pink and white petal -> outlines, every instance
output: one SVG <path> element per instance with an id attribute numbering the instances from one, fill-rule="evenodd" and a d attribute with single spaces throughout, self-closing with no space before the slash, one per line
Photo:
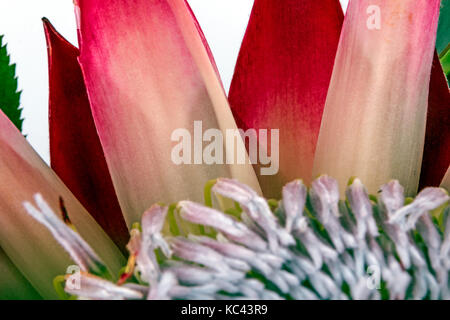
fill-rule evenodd
<path id="1" fill-rule="evenodd" d="M 192 137 L 194 120 L 202 121 L 203 130 L 214 128 L 223 131 L 236 128 L 223 88 L 192 14 L 184 0 L 139 0 L 135 1 L 115 0 L 110 1 L 76 0 L 77 6 L 81 54 L 79 59 L 83 72 L 96 125 L 117 194 L 128 226 L 139 220 L 146 209 L 156 202 L 172 203 L 182 199 L 201 200 L 203 186 L 208 180 L 223 176 L 234 177 L 259 189 L 256 176 L 251 165 L 224 165 L 220 164 L 208 165 L 176 165 L 171 158 L 172 148 L 177 144 L 170 140 L 175 129 L 188 129 Z"/>
<path id="2" fill-rule="evenodd" d="M 55 299 L 57 296 L 51 284 L 55 276 L 65 273 L 68 266 L 75 264 L 45 227 L 38 224 L 32 217 L 28 215 L 23 205 L 24 201 L 32 201 L 35 193 L 41 193 L 54 212 L 60 212 L 60 197 L 64 200 L 66 209 L 73 224 L 84 238 L 100 256 L 110 270 L 112 274 L 117 274 L 124 262 L 122 255 L 114 244 L 57 176 L 34 151 L 22 135 L 7 118 L 4 114 L 0 112 L 0 177 L 0 245 L 14 264 L 33 286 L 43 298 Z"/>
<path id="3" fill-rule="evenodd" d="M 432 65 L 439 11 L 440 0 L 423 1 L 419 0 L 398 1 L 386 0 L 350 0 L 344 24 L 323 117 L 314 163 L 313 175 L 328 174 L 338 179 L 341 190 L 344 190 L 349 179 L 353 176 L 359 177 L 365 184 L 370 193 L 376 193 L 380 185 L 392 179 L 397 179 L 404 187 L 407 195 L 414 195 L 418 188 L 425 135 L 431 65 Z"/>

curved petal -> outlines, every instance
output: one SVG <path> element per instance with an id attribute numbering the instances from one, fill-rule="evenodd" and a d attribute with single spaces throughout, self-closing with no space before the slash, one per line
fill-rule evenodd
<path id="1" fill-rule="evenodd" d="M 447 169 L 450 165 L 450 91 L 437 54 L 435 52 L 431 74 L 426 130 L 425 142 L 419 189 L 429 186 L 438 186 L 445 174 Z"/>
<path id="2" fill-rule="evenodd" d="M 69 257 L 53 238 L 46 228 L 36 223 L 34 219 L 28 215 L 23 205 L 24 201 L 31 201 L 35 193 L 41 193 L 55 212 L 60 212 L 59 202 L 61 197 L 64 201 L 67 212 L 73 224 L 84 238 L 100 256 L 113 274 L 117 274 L 121 266 L 125 262 L 119 250 L 56 175 L 35 152 L 20 133 L 7 118 L 4 114 L 0 112 L 0 245 L 14 264 L 40 294 L 44 298 L 57 299 L 52 283 L 55 276 L 65 274 L 67 267 L 74 264 Z"/>
<path id="3" fill-rule="evenodd" d="M 276 1 L 256 0 L 252 12 L 249 23 L 239 55 L 229 94 L 230 105 L 239 127 L 245 129 L 279 129 L 279 148 L 280 170 L 276 176 L 258 176 L 265 197 L 279 198 L 282 186 L 295 179 L 302 178 L 309 185 L 311 178 L 314 154 L 327 92 L 343 20 L 343 13 L 338 0 L 282 0 Z M 260 170 L 255 169 L 258 175 Z"/>
<path id="4" fill-rule="evenodd" d="M 34 300 L 41 299 L 40 295 L 36 291 L 32 286 L 23 276 L 20 272 L 6 255 L 4 251 L 0 247 L 0 300 Z"/>
<path id="5" fill-rule="evenodd" d="M 449 167 L 440 185 L 440 187 L 445 188 L 449 193 L 450 191 L 450 167 Z"/>
<path id="6" fill-rule="evenodd" d="M 184 0 L 113 0 L 109 1 L 77 0 L 77 6 L 81 55 L 79 59 L 82 68 L 95 122 L 115 188 L 128 226 L 139 220 L 144 211 L 154 203 L 162 201 L 170 203 L 183 199 L 201 200 L 203 186 L 208 180 L 223 176 L 234 176 L 258 189 L 257 180 L 251 165 L 195 164 L 193 157 L 191 165 L 176 165 L 172 159 L 172 148 L 176 146 L 176 141 L 172 141 L 174 130 L 187 129 L 189 137 L 193 137 L 194 121 L 202 121 L 203 130 L 214 128 L 223 131 L 236 128 L 224 91 L 190 10 Z M 201 140 L 195 156 L 197 163 L 203 163 Z"/>
<path id="7" fill-rule="evenodd" d="M 62 37 L 53 27 L 48 20 L 44 19 L 44 26 L 48 45 L 50 90 L 49 105 L 50 147 L 51 167 L 74 194 L 81 203 L 114 241 L 124 250 L 128 241 L 129 235 L 113 185 L 92 116 L 81 70 L 77 60 L 79 51 Z"/>
<path id="8" fill-rule="evenodd" d="M 423 1 L 419 0 L 398 1 L 384 0 L 350 0 L 344 24 L 323 117 L 315 158 L 313 174 L 318 175 L 324 173 L 337 177 L 341 188 L 345 187 L 350 177 L 357 176 L 364 182 L 370 193 L 376 193 L 379 185 L 392 179 L 397 179 L 404 185 L 406 194 L 411 195 L 416 193 L 419 181 L 424 142 L 430 75 L 436 36 L 440 0 Z"/>

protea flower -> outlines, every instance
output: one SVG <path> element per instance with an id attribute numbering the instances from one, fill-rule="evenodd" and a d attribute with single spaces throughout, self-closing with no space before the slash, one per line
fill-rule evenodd
<path id="1" fill-rule="evenodd" d="M 237 65 L 228 101 L 217 68 L 202 32 L 186 0 L 75 0 L 79 36 L 79 50 L 71 45 L 44 19 L 49 52 L 50 86 L 50 135 L 51 169 L 42 161 L 7 117 L 0 113 L 0 268 L 9 278 L 0 281 L 0 297 L 37 298 L 76 297 L 98 299 L 199 299 L 204 298 L 319 299 L 445 299 L 449 298 L 450 240 L 449 199 L 447 189 L 450 161 L 448 123 L 450 93 L 435 47 L 440 1 L 351 0 L 345 19 L 338 0 L 268 1 L 256 0 Z M 212 130 L 208 140 L 234 129 L 279 129 L 280 139 L 257 140 L 259 154 L 279 149 L 279 171 L 265 176 L 260 169 L 268 163 L 254 163 L 255 155 L 250 136 L 222 142 L 224 151 L 232 154 L 244 150 L 243 161 L 204 161 L 202 133 L 197 132 L 199 122 L 202 130 Z M 174 132 L 182 127 L 194 136 L 192 164 L 172 162 Z M 71 265 L 78 266 L 80 273 L 64 276 Z"/>
<path id="2" fill-rule="evenodd" d="M 382 186 L 378 200 L 370 199 L 360 180 L 355 179 L 346 191 L 347 201 L 340 201 L 337 180 L 324 176 L 314 181 L 310 193 L 301 181 L 294 181 L 283 188 L 283 199 L 278 204 L 272 203 L 272 207 L 252 189 L 234 180 L 220 178 L 211 190 L 218 195 L 234 200 L 240 208 L 228 214 L 191 201 L 182 201 L 171 207 L 155 205 L 144 213 L 140 224 L 133 227 L 128 247 L 130 254 L 129 262 L 118 284 L 106 280 L 103 271 L 106 267 L 87 244 L 72 229 L 59 219 L 40 195 L 35 196 L 35 204 L 27 202 L 25 206 L 29 214 L 48 228 L 81 268 L 81 272 L 66 277 L 66 293 L 85 299 L 334 299 L 450 299 L 449 273 L 450 269 L 450 207 L 443 211 L 442 230 L 428 213 L 447 203 L 450 198 L 442 188 L 426 188 L 406 206 L 403 188 L 396 180 Z"/>

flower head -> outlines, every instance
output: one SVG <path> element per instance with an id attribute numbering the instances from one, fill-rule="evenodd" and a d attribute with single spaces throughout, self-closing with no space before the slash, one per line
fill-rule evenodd
<path id="1" fill-rule="evenodd" d="M 66 291 L 81 298 L 96 299 L 355 299 L 449 299 L 448 275 L 450 271 L 450 219 L 448 203 L 450 198 L 445 190 L 437 188 L 426 188 L 410 204 L 405 204 L 403 189 L 396 180 L 382 186 L 378 201 L 369 196 L 359 180 L 355 179 L 347 190 L 347 201 L 340 201 L 336 180 L 325 176 L 315 180 L 309 193 L 301 181 L 295 181 L 283 187 L 283 198 L 273 210 L 269 209 L 269 204 L 249 188 L 233 180 L 220 179 L 213 189 L 217 195 L 234 199 L 242 209 L 238 216 L 188 201 L 181 201 L 177 207 L 154 206 L 142 216 L 141 230 L 133 229 L 129 247 L 135 273 L 124 283 L 115 284 L 82 272 L 79 289 L 66 284 Z M 177 235 L 167 231 L 166 225 L 171 223 L 168 214 L 206 228 L 202 234 Z M 37 220 L 52 219 L 41 198 L 36 197 L 43 211 L 39 212 L 29 204 L 25 204 L 28 211 Z M 437 226 L 428 213 L 442 206 L 442 237 Z M 70 253 L 79 247 L 79 237 L 73 237 L 65 247 Z M 69 235 L 73 232 L 67 225 L 59 224 Z M 82 246 L 86 256 L 92 256 L 91 249 Z M 371 277 L 371 272 L 378 272 L 379 278 Z"/>
<path id="2" fill-rule="evenodd" d="M 440 0 L 350 0 L 345 20 L 338 0 L 256 0 L 237 63 L 228 101 L 214 59 L 199 24 L 186 0 L 75 0 L 80 48 L 73 47 L 44 19 L 48 47 L 50 88 L 49 107 L 51 168 L 44 163 L 2 112 L 0 118 L 0 268 L 10 279 L 0 281 L 0 298 L 5 288 L 16 287 L 19 296 L 40 298 L 71 297 L 95 299 L 212 299 L 239 298 L 266 299 L 450 299 L 448 275 L 450 268 L 450 222 L 447 191 L 436 186 L 449 189 L 450 136 L 447 126 L 450 94 L 439 59 L 447 72 L 448 52 L 434 53 Z M 6 57 L 8 106 L 1 106 L 16 124 L 21 124 L 16 80 L 11 74 L 13 68 L 2 46 L 0 54 Z M 71 268 L 71 262 L 79 272 L 61 276 Z"/>

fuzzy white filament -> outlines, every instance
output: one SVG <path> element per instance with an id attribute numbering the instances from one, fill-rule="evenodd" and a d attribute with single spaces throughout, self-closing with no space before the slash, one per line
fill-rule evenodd
<path id="1" fill-rule="evenodd" d="M 348 299 L 425 299 L 450 299 L 448 276 L 450 271 L 450 211 L 448 205 L 443 212 L 443 237 L 428 213 L 448 203 L 449 197 L 445 190 L 437 188 L 427 188 L 406 206 L 403 189 L 396 180 L 381 187 L 377 202 L 371 199 L 360 181 L 356 178 L 346 190 L 347 201 L 341 201 L 336 180 L 323 175 L 312 183 L 312 188 L 308 191 L 301 181 L 294 181 L 283 188 L 283 198 L 275 210 L 271 209 L 266 201 L 248 187 L 230 179 L 219 179 L 212 190 L 218 195 L 234 200 L 242 209 L 240 219 L 215 209 L 188 201 L 181 201 L 174 209 L 185 222 L 214 229 L 214 234 L 190 234 L 186 236 L 162 234 L 169 208 L 155 205 L 142 216 L 142 230 L 134 230 L 128 247 L 131 253 L 136 255 L 136 274 L 139 283 L 130 283 L 120 286 L 84 273 L 81 284 L 86 286 L 79 291 L 66 290 L 80 297 L 95 299 Z M 24 205 L 31 216 L 46 226 L 77 263 L 86 271 L 91 261 L 97 262 L 97 256 L 81 238 L 58 218 L 40 196 L 36 196 L 37 209 L 28 202 Z M 164 256 L 163 261 L 157 260 L 156 251 Z"/>

